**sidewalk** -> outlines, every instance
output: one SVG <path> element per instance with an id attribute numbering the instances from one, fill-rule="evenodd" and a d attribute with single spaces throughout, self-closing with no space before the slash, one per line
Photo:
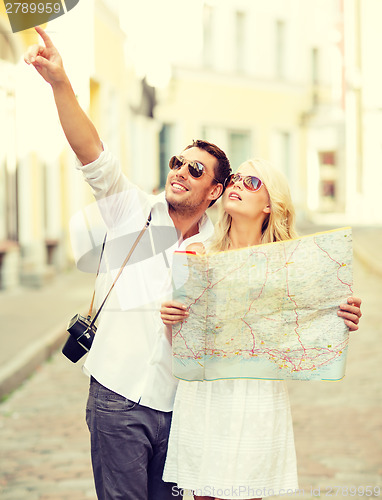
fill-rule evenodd
<path id="1" fill-rule="evenodd" d="M 64 344 L 67 335 L 66 328 L 68 321 L 77 313 L 85 313 L 89 305 L 94 284 L 94 275 L 73 270 L 55 278 L 54 282 L 41 289 L 21 288 L 11 292 L 0 292 L 0 314 L 1 320 L 0 343 L 0 399 L 20 385 L 43 361 Z M 382 278 L 382 227 L 353 227 L 353 239 L 354 257 L 364 265 L 368 270 Z M 299 224 L 299 234 L 308 234 L 333 229 L 335 227 L 315 225 L 307 222 Z"/>
<path id="2" fill-rule="evenodd" d="M 379 315 L 380 299 L 382 295 L 382 279 L 374 273 L 366 270 L 356 258 L 354 268 L 354 280 L 357 292 L 363 299 L 361 329 L 351 335 L 345 378 L 339 382 L 307 382 L 288 381 L 294 427 L 300 491 L 279 497 L 270 496 L 267 500 L 307 500 L 317 497 L 330 497 L 363 500 L 368 496 L 379 496 L 382 477 L 381 459 L 382 455 L 381 419 L 382 401 L 382 366 L 379 345 L 382 334 L 382 327 Z M 33 371 L 33 375 L 0 405 L 0 499 L 5 500 L 87 500 L 96 498 L 91 470 L 89 436 L 84 417 L 89 380 L 81 371 L 81 361 L 74 366 L 57 351 L 50 360 Z M 92 277 L 75 272 L 61 277 L 43 290 L 21 290 L 12 294 L 6 308 L 0 294 L 0 308 L 7 312 L 3 325 L 8 326 L 1 334 L 3 342 L 8 331 L 18 332 L 19 346 L 34 334 L 39 338 L 37 319 L 44 308 L 53 314 L 46 316 L 45 332 L 58 332 L 66 328 L 67 318 L 78 311 L 77 305 L 87 299 L 93 283 Z M 367 248 L 366 239 L 362 233 L 360 241 Z M 58 298 L 61 298 L 61 308 L 55 309 Z M 12 362 L 12 350 L 10 346 L 7 354 Z M 373 236 L 374 245 L 378 248 L 378 238 Z M 183 500 L 192 500 L 191 495 L 185 495 Z M 13 329 L 9 329 L 10 317 L 13 321 Z M 15 329 L 23 325 L 22 334 Z M 7 335 L 11 341 L 15 335 Z"/>
<path id="3" fill-rule="evenodd" d="M 362 264 L 365 267 L 370 271 L 382 278 L 382 227 L 377 228 L 373 227 L 357 227 L 353 229 L 353 249 L 354 255 Z"/>
<path id="4" fill-rule="evenodd" d="M 1 320 L 0 341 L 0 400 L 20 385 L 35 369 L 58 349 L 62 347 L 67 336 L 66 329 L 69 320 L 77 313 L 86 313 L 89 306 L 95 279 L 94 275 L 73 270 L 67 273 L 56 276 L 53 282 L 40 289 L 25 288 L 21 287 L 10 292 L 4 291 L 0 292 L 0 316 Z"/>

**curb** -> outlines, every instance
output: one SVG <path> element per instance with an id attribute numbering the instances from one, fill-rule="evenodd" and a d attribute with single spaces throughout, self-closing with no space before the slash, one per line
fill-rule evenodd
<path id="1" fill-rule="evenodd" d="M 372 273 L 376 275 L 382 279 L 382 264 L 374 259 L 364 250 L 360 244 L 356 243 L 353 238 L 353 252 L 354 258 L 356 258 L 367 271 Z"/>
<path id="2" fill-rule="evenodd" d="M 20 386 L 25 379 L 26 379 L 44 362 L 56 351 L 63 346 L 67 333 L 66 329 L 64 325 L 60 325 L 57 329 L 51 332 L 18 353 L 16 357 L 12 359 L 4 366 L 0 370 L 0 401 L 9 394 Z"/>
<path id="3" fill-rule="evenodd" d="M 34 371 L 57 351 L 63 347 L 68 335 L 66 327 L 68 325 L 62 323 L 52 330 L 21 350 L 17 355 L 8 361 L 5 365 L 0 368 L 0 402 L 21 385 L 28 377 L 32 375 Z M 80 310 L 87 310 L 83 306 Z"/>

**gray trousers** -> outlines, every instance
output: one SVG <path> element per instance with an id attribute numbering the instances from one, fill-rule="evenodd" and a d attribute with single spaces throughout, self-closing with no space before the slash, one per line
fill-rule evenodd
<path id="1" fill-rule="evenodd" d="M 181 500 L 182 496 L 180 490 L 172 483 L 166 483 L 161 479 L 166 456 L 172 413 L 157 411 L 126 399 L 101 385 L 92 376 L 90 384 L 89 395 L 86 411 L 86 420 L 91 436 L 91 449 L 93 472 L 98 500 L 171 500 L 175 498 Z"/>

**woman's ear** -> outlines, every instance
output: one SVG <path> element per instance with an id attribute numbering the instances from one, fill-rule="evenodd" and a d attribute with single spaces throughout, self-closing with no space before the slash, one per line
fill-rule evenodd
<path id="1" fill-rule="evenodd" d="M 271 208 L 270 204 L 269 204 L 265 206 L 263 210 L 264 213 L 270 214 L 271 210 Z"/>

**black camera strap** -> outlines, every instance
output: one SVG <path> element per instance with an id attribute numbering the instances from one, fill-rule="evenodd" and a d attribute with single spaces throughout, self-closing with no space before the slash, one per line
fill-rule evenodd
<path id="1" fill-rule="evenodd" d="M 90 324 L 90 328 L 93 326 L 116 283 L 132 254 L 142 237 L 144 233 L 149 226 L 151 219 L 151 211 L 144 226 L 140 232 L 132 246 L 121 267 L 108 292 Z M 105 235 L 100 257 L 100 260 L 98 268 L 97 275 L 98 276 L 100 268 L 102 256 L 103 254 L 107 235 Z M 94 301 L 95 293 L 95 289 L 93 295 L 93 296 L 88 316 L 88 320 L 90 320 L 92 310 Z"/>

